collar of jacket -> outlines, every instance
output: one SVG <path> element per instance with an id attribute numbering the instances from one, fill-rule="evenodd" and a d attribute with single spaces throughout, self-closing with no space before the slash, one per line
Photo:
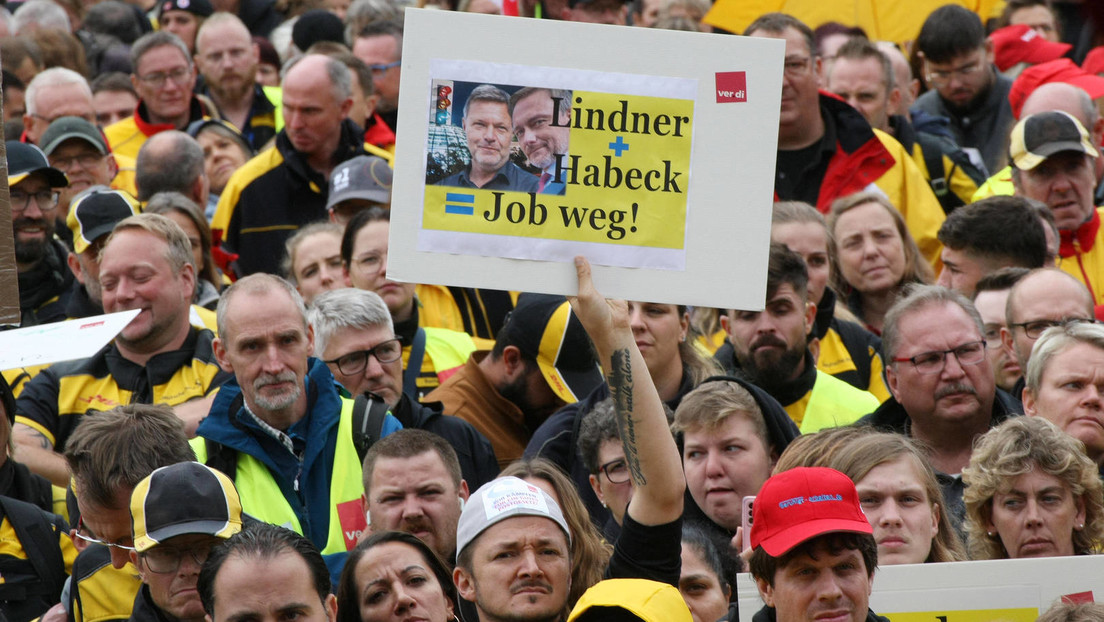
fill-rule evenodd
<path id="1" fill-rule="evenodd" d="M 325 195 L 328 191 L 328 182 L 323 175 L 311 168 L 305 155 L 295 149 L 289 138 L 286 127 L 277 134 L 276 147 L 284 159 L 286 165 L 293 174 L 317 186 L 316 192 Z M 337 148 L 331 156 L 331 162 L 338 163 L 364 153 L 364 131 L 357 125 L 348 119 L 344 119 L 341 123 L 341 132 Z"/>
<path id="2" fill-rule="evenodd" d="M 1100 217 L 1097 210 L 1093 208 L 1091 217 L 1083 223 L 1074 231 L 1060 231 L 1060 242 L 1059 255 L 1064 258 L 1075 256 L 1078 252 L 1087 253 L 1093 248 L 1097 233 L 1100 227 Z"/>
<path id="3" fill-rule="evenodd" d="M 222 385 L 213 403 L 209 416 L 202 421 L 196 435 L 205 437 L 237 450 L 264 459 L 259 445 L 247 431 L 245 425 L 238 416 L 244 407 L 240 386 L 235 375 Z M 320 443 L 310 443 L 309 439 L 316 438 L 324 440 L 329 428 L 338 424 L 342 404 L 338 386 L 326 364 L 312 356 L 308 361 L 309 366 L 305 381 L 307 401 L 307 415 L 310 419 L 307 432 L 308 444 L 307 452 L 311 453 Z M 304 461 L 308 461 L 309 456 L 304 456 Z"/>
<path id="4" fill-rule="evenodd" d="M 153 123 L 147 120 L 148 114 L 144 100 L 138 102 L 133 118 L 137 127 L 144 135 L 148 137 L 163 131 L 178 129 L 174 124 L 168 123 Z M 205 116 L 205 111 L 203 106 L 193 93 L 190 104 L 189 121 L 199 120 Z"/>

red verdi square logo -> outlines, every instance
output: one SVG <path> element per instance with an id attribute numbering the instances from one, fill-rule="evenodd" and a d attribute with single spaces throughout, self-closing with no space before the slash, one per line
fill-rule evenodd
<path id="1" fill-rule="evenodd" d="M 742 71 L 736 71 L 734 72 L 719 72 L 715 74 L 716 84 L 716 99 L 717 103 L 747 102 L 746 79 L 746 72 Z"/>

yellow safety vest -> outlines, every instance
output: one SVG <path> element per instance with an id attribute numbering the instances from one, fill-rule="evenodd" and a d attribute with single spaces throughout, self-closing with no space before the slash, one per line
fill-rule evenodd
<path id="1" fill-rule="evenodd" d="M 364 488 L 361 473 L 361 463 L 352 439 L 352 417 L 354 401 L 343 397 L 337 440 L 331 476 L 329 523 L 326 546 L 320 551 L 325 556 L 352 550 L 367 525 L 363 505 Z M 233 478 L 241 499 L 243 512 L 263 522 L 283 526 L 303 535 L 303 530 L 298 518 L 265 464 L 253 456 L 239 452 L 236 474 Z M 205 438 L 197 437 L 190 442 L 199 462 L 206 462 L 207 458 Z"/>
<path id="2" fill-rule="evenodd" d="M 815 383 L 811 391 L 797 401 L 785 407 L 786 411 L 798 426 L 803 435 L 823 429 L 850 425 L 863 416 L 876 410 L 880 404 L 876 397 L 818 369 Z"/>

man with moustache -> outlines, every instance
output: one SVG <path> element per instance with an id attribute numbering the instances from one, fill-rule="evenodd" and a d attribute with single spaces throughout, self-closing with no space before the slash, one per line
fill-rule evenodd
<path id="1" fill-rule="evenodd" d="M 808 271 L 801 256 L 779 243 L 772 243 L 769 255 L 766 304 L 763 312 L 731 310 L 720 319 L 730 341 L 719 349 L 715 356 L 728 373 L 741 376 L 760 387 L 780 402 L 803 434 L 824 428 L 848 425 L 876 408 L 879 403 L 876 397 L 817 369 L 814 358 L 807 345 L 816 313 L 816 305 L 808 300 Z"/>
<path id="2" fill-rule="evenodd" d="M 207 18 L 197 32 L 195 61 L 200 74 L 204 77 L 205 93 L 215 105 L 221 117 L 239 129 L 254 151 L 262 149 L 282 127 L 282 119 L 277 123 L 277 108 L 282 104 L 280 87 L 263 87 L 255 82 L 260 55 L 259 47 L 253 40 L 247 27 L 237 16 L 221 11 Z"/>
<path id="3" fill-rule="evenodd" d="M 54 237 L 59 194 L 57 189 L 68 186 L 68 180 L 62 172 L 50 166 L 44 153 L 33 145 L 7 140 L 7 177 L 10 193 L 21 320 L 21 326 L 26 327 L 64 320 L 69 291 L 74 278 L 67 266 L 68 251 L 63 243 Z"/>
<path id="4" fill-rule="evenodd" d="M 16 421 L 12 436 L 19 448 L 21 462 L 59 486 L 68 486 L 70 471 L 61 455 L 73 430 L 89 410 L 106 410 L 122 404 L 168 404 L 184 423 L 189 436 L 210 408 L 212 394 L 227 377 L 217 366 L 212 348 L 213 333 L 190 325 L 190 303 L 196 285 L 190 241 L 178 225 L 161 215 L 142 214 L 122 219 L 104 245 L 98 270 L 104 310 L 109 313 L 131 310 L 141 310 L 114 340 L 90 358 L 51 365 L 29 381 L 17 400 Z"/>
<path id="5" fill-rule="evenodd" d="M 212 223 L 213 236 L 225 251 L 238 254 L 237 269 L 240 276 L 258 272 L 279 273 L 287 239 L 301 226 L 327 218 L 326 204 L 330 177 L 338 164 L 359 155 L 376 155 L 391 163 L 391 154 L 365 142 L 362 130 L 347 117 L 352 104 L 352 77 L 347 67 L 339 61 L 319 54 L 308 54 L 291 63 L 284 76 L 282 108 L 286 126 L 276 135 L 275 144 L 254 157 L 231 176 L 222 193 Z"/>
<path id="6" fill-rule="evenodd" d="M 366 527 L 362 501 L 361 461 L 353 434 L 353 400 L 342 397 L 326 364 L 312 357 L 315 336 L 302 298 L 290 283 L 271 274 L 255 274 L 238 280 L 223 293 L 218 305 L 219 336 L 214 342 L 215 354 L 223 370 L 234 375 L 220 390 L 192 445 L 198 460 L 231 476 L 240 491 L 243 512 L 261 521 L 290 528 L 311 540 L 321 551 L 332 576 L 339 576 L 348 554 Z M 395 420 L 385 418 L 380 434 L 381 438 L 401 427 Z"/>
<path id="7" fill-rule="evenodd" d="M 510 98 L 506 92 L 494 85 L 484 84 L 474 89 L 465 102 L 463 113 L 463 125 L 471 158 L 469 166 L 437 182 L 437 185 L 454 186 L 466 188 L 523 192 L 537 192 L 538 178 L 522 169 L 510 161 L 511 141 L 514 130 L 508 106 Z"/>
<path id="8" fill-rule="evenodd" d="M 557 164 L 566 167 L 569 146 L 572 92 L 568 90 L 526 87 L 514 93 L 510 98 L 509 111 L 513 121 L 514 133 L 531 166 L 541 169 L 537 193 L 564 195 L 566 185 L 563 174 L 557 175 Z"/>
<path id="9" fill-rule="evenodd" d="M 987 358 L 984 325 L 974 305 L 958 292 L 940 286 L 919 285 L 913 287 L 891 307 L 886 316 L 882 340 L 887 363 L 886 374 L 892 397 L 860 422 L 917 439 L 931 448 L 930 460 L 941 486 L 948 514 L 956 526 L 961 525 L 965 512 L 961 471 L 969 462 L 975 438 L 1009 417 L 1022 413 L 1020 402 L 995 386 L 993 371 Z"/>

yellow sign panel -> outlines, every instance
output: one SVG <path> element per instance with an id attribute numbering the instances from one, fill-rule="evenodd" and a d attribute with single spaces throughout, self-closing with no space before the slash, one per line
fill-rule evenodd
<path id="1" fill-rule="evenodd" d="M 557 154 L 551 181 L 563 183 L 563 194 L 553 194 L 431 185 L 425 187 L 423 229 L 669 249 L 684 249 L 685 240 L 694 100 L 574 91 L 570 105 L 568 154 Z"/>
<path id="2" fill-rule="evenodd" d="M 991 609 L 956 611 L 886 613 L 882 614 L 893 622 L 1034 622 L 1040 613 L 1037 608 L 1011 608 L 1009 609 Z"/>

